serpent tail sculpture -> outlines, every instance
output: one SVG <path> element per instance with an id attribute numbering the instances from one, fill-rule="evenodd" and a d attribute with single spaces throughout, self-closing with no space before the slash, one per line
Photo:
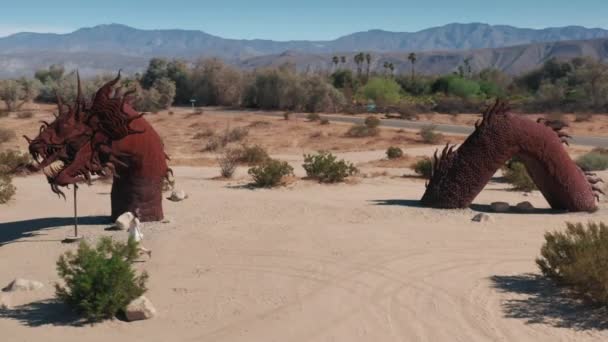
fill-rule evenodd
<path id="1" fill-rule="evenodd" d="M 141 221 L 155 221 L 163 219 L 162 200 L 162 189 L 163 179 L 169 177 L 172 173 L 166 162 L 168 158 L 165 153 L 161 138 L 149 123 L 130 104 L 132 91 L 121 94 L 119 89 L 113 89 L 120 79 L 120 71 L 117 77 L 104 85 L 97 91 L 89 105 L 84 101 L 78 76 L 78 94 L 74 105 L 64 105 L 62 99 L 58 97 L 58 113 L 52 123 L 42 122 L 38 136 L 33 139 L 25 138 L 29 144 L 29 152 L 37 163 L 30 168 L 44 171 L 53 192 L 66 198 L 60 188 L 83 182 L 91 183 L 91 175 L 104 176 L 111 173 L 114 177 L 111 194 L 111 207 L 113 220 L 124 212 L 139 209 Z"/>
<path id="2" fill-rule="evenodd" d="M 570 158 L 562 144 L 567 143 L 568 135 L 561 131 L 565 125 L 559 122 L 542 120 L 535 122 L 509 112 L 508 106 L 503 102 L 498 101 L 483 113 L 481 121 L 476 122 L 474 131 L 458 149 L 447 144 L 439 156 L 435 151 L 433 166 L 433 172 L 421 201 L 423 205 L 435 208 L 467 208 L 489 181 L 496 171 L 513 157 L 518 157 L 524 164 L 532 179 L 552 208 L 557 210 L 594 212 L 597 208 L 598 193 L 604 193 L 596 183 L 603 181 L 594 174 L 580 169 Z"/>

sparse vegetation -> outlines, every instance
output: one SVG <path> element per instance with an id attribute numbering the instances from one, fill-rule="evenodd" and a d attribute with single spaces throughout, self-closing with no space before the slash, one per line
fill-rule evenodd
<path id="1" fill-rule="evenodd" d="M 16 191 L 15 185 L 12 185 L 12 180 L 11 176 L 7 173 L 5 173 L 0 170 L 0 204 L 4 204 L 8 202 L 14 195 Z"/>
<path id="2" fill-rule="evenodd" d="M 322 118 L 320 121 L 320 125 L 329 125 L 330 123 L 329 119 L 325 118 Z"/>
<path id="3" fill-rule="evenodd" d="M 320 115 L 317 113 L 308 113 L 306 117 L 308 121 L 312 121 L 312 122 L 316 121 L 320 121 L 321 119 Z"/>
<path id="4" fill-rule="evenodd" d="M 393 146 L 392 146 L 387 149 L 386 154 L 388 159 L 397 159 L 403 157 L 403 151 L 401 148 Z"/>
<path id="5" fill-rule="evenodd" d="M 222 177 L 227 178 L 232 178 L 233 175 L 238 165 L 239 161 L 241 157 L 242 151 L 237 149 L 225 149 L 222 154 L 218 158 L 218 163 L 220 167 L 220 173 Z"/>
<path id="6" fill-rule="evenodd" d="M 377 128 L 380 124 L 381 120 L 374 116 L 367 116 L 364 121 L 364 125 L 369 128 L 372 129 L 373 129 Z"/>
<path id="7" fill-rule="evenodd" d="M 583 297 L 603 306 L 608 305 L 608 254 L 608 227 L 603 223 L 589 222 L 586 227 L 581 223 L 567 223 L 566 232 L 549 232 L 545 234 L 545 242 L 541 249 L 541 257 L 535 261 L 543 274 L 556 282 L 557 284 L 567 286 Z"/>
<path id="8" fill-rule="evenodd" d="M 503 175 L 507 182 L 511 184 L 514 190 L 524 191 L 528 192 L 537 189 L 535 184 L 529 175 L 524 164 L 522 162 L 515 160 L 511 160 L 503 169 Z"/>
<path id="9" fill-rule="evenodd" d="M 16 138 L 16 136 L 15 131 L 0 127 L 0 144 L 3 143 L 7 142 L 15 138 Z"/>
<path id="10" fill-rule="evenodd" d="M 0 153 L 0 173 L 4 173 L 13 174 L 23 172 L 27 166 L 32 160 L 28 153 L 24 153 L 17 151 L 11 150 L 7 150 Z"/>
<path id="11" fill-rule="evenodd" d="M 432 175 L 433 168 L 433 164 L 430 158 L 425 158 L 416 162 L 413 167 L 415 173 L 425 178 L 430 179 Z"/>
<path id="12" fill-rule="evenodd" d="M 21 111 L 17 113 L 16 116 L 19 119 L 29 119 L 33 117 L 34 115 L 35 114 L 31 111 Z"/>
<path id="13" fill-rule="evenodd" d="M 583 169 L 589 171 L 599 171 L 608 169 L 608 154 L 600 152 L 599 150 L 596 150 L 585 154 L 576 159 L 576 163 Z"/>
<path id="14" fill-rule="evenodd" d="M 324 151 L 314 155 L 304 155 L 304 162 L 303 166 L 309 178 L 315 179 L 323 183 L 329 183 L 342 182 L 347 177 L 355 174 L 359 171 L 353 164 L 344 160 L 338 160 L 337 157 L 329 152 Z"/>
<path id="15" fill-rule="evenodd" d="M 270 158 L 267 151 L 262 147 L 258 145 L 248 146 L 244 145 L 240 151 L 238 158 L 238 163 L 243 163 L 249 165 L 256 165 L 260 164 L 264 162 Z"/>
<path id="16" fill-rule="evenodd" d="M 197 140 L 211 137 L 215 135 L 215 131 L 213 129 L 209 128 L 205 128 L 201 130 L 201 132 L 196 133 L 193 137 L 193 139 Z"/>
<path id="17" fill-rule="evenodd" d="M 442 134 L 436 132 L 436 126 L 432 125 L 429 125 L 422 128 L 419 133 L 421 137 L 423 142 L 429 144 L 436 144 L 440 142 L 443 138 Z"/>
<path id="18" fill-rule="evenodd" d="M 238 142 L 242 140 L 247 136 L 249 132 L 247 128 L 243 127 L 236 127 L 232 129 L 227 129 L 220 135 L 214 135 L 210 137 L 205 146 L 203 150 L 211 152 L 216 151 L 227 146 L 229 143 Z"/>
<path id="19" fill-rule="evenodd" d="M 149 276 L 144 272 L 138 277 L 132 267 L 137 255 L 137 242 L 131 239 L 126 243 L 117 242 L 108 237 L 102 237 L 95 247 L 90 246 L 86 241 L 81 242 L 76 253 L 69 251 L 62 255 L 57 262 L 57 270 L 65 285 L 56 284 L 56 294 L 59 299 L 91 321 L 98 321 L 114 317 L 119 311 L 123 310 L 131 301 L 140 296 L 147 290 L 145 284 Z"/>
<path id="20" fill-rule="evenodd" d="M 287 162 L 274 159 L 269 159 L 257 166 L 250 168 L 248 172 L 252 177 L 256 186 L 261 187 L 274 187 L 280 185 L 285 177 L 293 174 L 293 169 Z"/>

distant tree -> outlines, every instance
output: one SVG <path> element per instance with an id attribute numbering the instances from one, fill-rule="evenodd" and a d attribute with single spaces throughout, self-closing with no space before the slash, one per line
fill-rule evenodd
<path id="1" fill-rule="evenodd" d="M 334 65 L 334 70 L 337 70 L 337 68 L 339 61 L 339 57 L 334 55 L 332 58 L 332 62 Z"/>
<path id="2" fill-rule="evenodd" d="M 0 80 L 0 100 L 4 102 L 8 112 L 19 110 L 24 104 L 33 100 L 38 94 L 40 87 L 40 82 L 36 79 L 30 79 L 22 78 L 18 80 Z"/>
<path id="3" fill-rule="evenodd" d="M 417 60 L 417 57 L 415 53 L 413 52 L 411 53 L 409 53 L 408 58 L 411 64 L 411 76 L 413 80 L 415 76 L 415 64 Z"/>
<path id="4" fill-rule="evenodd" d="M 367 64 L 366 75 L 366 79 L 369 79 L 370 74 L 370 70 L 371 62 L 372 58 L 370 53 L 366 53 L 365 56 L 365 60 Z"/>
<path id="5" fill-rule="evenodd" d="M 152 58 L 149 62 L 148 68 L 143 75 L 140 81 L 141 85 L 144 89 L 148 89 L 152 87 L 155 81 L 161 78 L 169 76 L 167 74 L 168 61 L 163 58 Z"/>
<path id="6" fill-rule="evenodd" d="M 40 69 L 35 72 L 35 78 L 39 80 L 40 82 L 44 83 L 48 81 L 58 81 L 64 76 L 65 70 L 63 65 L 53 64 L 47 69 Z"/>
<path id="7" fill-rule="evenodd" d="M 357 67 L 357 77 L 360 78 L 361 78 L 362 70 L 362 64 L 364 61 L 364 54 L 361 52 L 354 56 L 354 61 Z"/>
<path id="8" fill-rule="evenodd" d="M 340 56 L 340 60 L 342 64 L 346 64 L 346 56 Z"/>

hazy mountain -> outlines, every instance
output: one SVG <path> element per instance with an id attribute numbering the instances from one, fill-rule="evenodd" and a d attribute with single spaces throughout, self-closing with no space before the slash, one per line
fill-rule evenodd
<path id="1" fill-rule="evenodd" d="M 149 58 L 154 56 L 177 57 L 193 60 L 200 57 L 219 57 L 229 62 L 246 67 L 253 67 L 273 64 L 281 60 L 294 60 L 299 68 L 331 68 L 328 56 L 337 53 L 345 55 L 355 51 L 368 51 L 381 58 L 394 59 L 400 66 L 406 53 L 416 51 L 422 58 L 418 67 L 428 73 L 448 69 L 466 53 L 460 50 L 492 48 L 519 45 L 513 49 L 484 50 L 475 51 L 475 63 L 482 65 L 496 65 L 511 72 L 517 72 L 534 66 L 549 56 L 566 54 L 565 49 L 571 49 L 572 53 L 603 55 L 596 43 L 569 42 L 561 45 L 553 43 L 537 44 L 547 42 L 608 38 L 608 30 L 573 26 L 540 30 L 472 23 L 468 24 L 451 24 L 410 33 L 375 30 L 356 33 L 328 41 L 286 41 L 225 39 L 199 31 L 189 30 L 141 30 L 118 24 L 101 25 L 90 28 L 83 28 L 68 34 L 19 33 L 0 39 L 0 78 L 32 74 L 35 69 L 59 62 L 69 67 L 79 67 L 84 75 L 122 68 L 131 72 L 143 70 Z M 513 51 L 525 51 L 527 55 L 518 57 Z M 527 47 L 521 45 L 535 43 Z"/>

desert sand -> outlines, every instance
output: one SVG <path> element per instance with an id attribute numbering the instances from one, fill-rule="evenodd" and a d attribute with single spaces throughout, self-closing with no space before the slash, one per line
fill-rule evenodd
<path id="1" fill-rule="evenodd" d="M 602 201 L 598 213 L 554 213 L 537 190 L 528 194 L 512 191 L 498 178 L 486 187 L 469 210 L 438 210 L 419 207 L 418 201 L 424 190 L 424 180 L 412 177 L 412 171 L 402 165 L 384 162 L 384 144 L 391 144 L 393 136 L 405 135 L 400 145 L 410 157 L 430 155 L 436 147 L 420 144 L 413 133 L 383 132 L 379 142 L 338 147 L 338 155 L 359 164 L 363 173 L 344 184 L 324 185 L 301 179 L 276 189 L 251 189 L 245 167 L 239 167 L 234 180 L 216 180 L 219 173 L 212 154 L 196 152 L 196 157 L 211 161 L 208 165 L 174 167 L 177 188 L 186 190 L 190 197 L 182 202 L 163 202 L 168 223 L 145 223 L 145 246 L 153 250 L 153 259 L 136 265 L 150 274 L 148 297 L 159 312 L 157 318 L 128 324 L 118 319 L 93 325 L 75 326 L 73 317 L 62 304 L 55 302 L 53 284 L 59 280 L 54 265 L 60 254 L 76 247 L 59 242 L 71 233 L 72 202 L 56 198 L 41 175 L 14 178 L 18 193 L 13 201 L 0 207 L 0 288 L 18 276 L 43 282 L 46 287 L 36 292 L 11 294 L 13 309 L 0 311 L 0 335 L 3 341 L 348 341 L 599 341 L 608 339 L 606 312 L 576 301 L 539 276 L 535 263 L 545 232 L 564 228 L 564 222 L 608 221 L 608 205 Z M 100 182 L 79 191 L 80 232 L 91 242 L 104 235 L 126 240 L 126 232 L 105 230 L 110 208 L 109 185 Z M 302 143 L 279 147 L 269 146 L 273 156 L 289 161 L 296 169 L 296 175 L 302 177 L 302 153 L 317 148 L 317 141 Z M 191 158 L 198 146 L 182 146 L 194 133 L 187 129 L 179 136 L 165 137 L 169 151 L 181 160 Z M 531 214 L 489 213 L 488 204 L 494 201 L 518 202 L 529 201 L 538 209 Z M 480 223 L 470 221 L 479 212 L 488 212 L 493 221 Z M 254 131 L 250 137 L 256 143 L 270 143 Z M 341 130 L 342 126 L 332 125 L 316 129 Z M 162 122 L 171 122 L 170 117 L 151 118 Z M 248 114 L 234 120 L 248 121 Z"/>

